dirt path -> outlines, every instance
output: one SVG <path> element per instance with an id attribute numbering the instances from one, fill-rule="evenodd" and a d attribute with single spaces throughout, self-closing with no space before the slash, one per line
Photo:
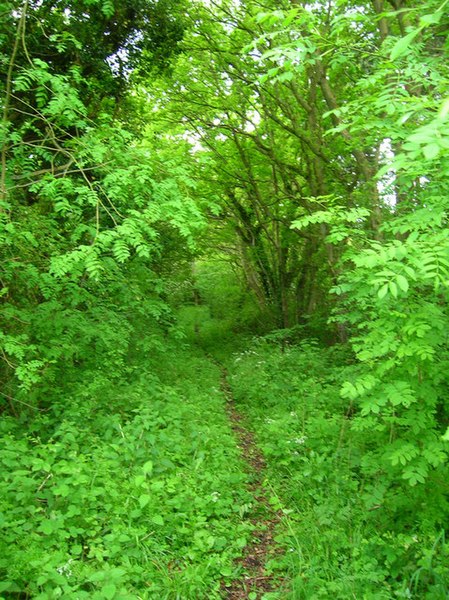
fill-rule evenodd
<path id="1" fill-rule="evenodd" d="M 229 600 L 238 600 L 250 598 L 252 600 L 261 599 L 265 593 L 275 591 L 280 588 L 273 576 L 265 571 L 265 563 L 276 554 L 275 544 L 273 538 L 275 528 L 281 517 L 281 513 L 274 511 L 268 500 L 267 494 L 263 484 L 266 465 L 262 454 L 255 441 L 253 433 L 244 426 L 242 416 L 236 409 L 234 399 L 228 382 L 226 369 L 221 367 L 222 373 L 221 387 L 227 400 L 227 409 L 233 430 L 243 458 L 247 465 L 247 469 L 251 476 L 249 489 L 254 498 L 254 502 L 248 517 L 254 526 L 253 537 L 245 549 L 245 554 L 239 561 L 243 568 L 243 578 L 234 581 L 229 585 L 223 587 L 223 597 Z"/>

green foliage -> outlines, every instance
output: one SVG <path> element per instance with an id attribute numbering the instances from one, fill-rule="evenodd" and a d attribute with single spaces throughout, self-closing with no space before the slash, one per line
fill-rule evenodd
<path id="1" fill-rule="evenodd" d="M 246 343 L 246 339 L 256 331 L 266 331 L 267 327 L 260 315 L 256 300 L 250 291 L 245 288 L 242 276 L 225 260 L 218 255 L 207 260 L 203 257 L 197 258 L 187 273 L 180 272 L 181 281 L 171 284 L 170 302 L 176 309 L 177 324 L 188 342 L 202 348 L 205 352 L 221 362 L 225 361 L 232 352 Z"/>
<path id="2" fill-rule="evenodd" d="M 84 370 L 84 377 L 72 384 L 72 402 L 38 414 L 25 425 L 8 417 L 1 422 L 2 451 L 0 455 L 3 477 L 0 508 L 2 533 L 0 568 L 1 592 L 9 594 L 27 594 L 37 598 L 148 598 L 218 598 L 221 577 L 236 573 L 232 560 L 239 555 L 249 532 L 249 525 L 241 522 L 240 507 L 251 501 L 244 489 L 245 478 L 223 407 L 223 397 L 219 390 L 219 370 L 201 357 L 175 349 L 174 344 L 166 353 L 135 366 L 134 381 L 113 386 L 104 370 Z"/>
<path id="3" fill-rule="evenodd" d="M 447 0 L 431 0 L 396 10 L 392 3 L 343 1 L 294 6 L 288 0 L 236 3 L 231 13 L 227 3 L 115 0 L 57 0 L 51 3 L 14 1 L 1 3 L 0 62 L 2 99 L 0 169 L 0 351 L 2 466 L 6 475 L 1 492 L 0 594 L 44 598 L 219 598 L 221 580 L 239 572 L 233 561 L 246 543 L 249 526 L 241 523 L 241 512 L 250 499 L 225 414 L 217 369 L 197 354 L 197 346 L 223 361 L 250 334 L 267 334 L 236 356 L 231 368 L 234 393 L 256 431 L 267 459 L 271 504 L 285 516 L 278 538 L 288 551 L 267 567 L 289 572 L 290 582 L 279 592 L 286 598 L 444 598 L 448 595 L 446 525 L 448 513 L 448 370 L 449 204 L 447 61 Z M 307 332 L 320 340 L 349 342 L 323 351 L 315 341 L 303 341 Z M 193 344 L 187 355 L 181 348 L 183 335 Z"/>
<path id="4" fill-rule="evenodd" d="M 380 128 L 376 133 L 388 139 L 391 151 L 383 156 L 384 167 L 377 174 L 385 201 L 392 205 L 375 239 L 360 236 L 354 244 L 348 244 L 341 263 L 339 283 L 333 290 L 340 298 L 335 320 L 348 329 L 358 364 L 350 378 L 341 388 L 341 395 L 356 406 L 359 412 L 351 426 L 358 431 L 369 431 L 372 443 L 361 464 L 362 472 L 384 482 L 386 500 L 393 503 L 398 491 L 407 496 L 404 484 L 422 487 L 416 498 L 436 489 L 441 502 L 447 489 L 434 483 L 446 479 L 448 442 L 443 438 L 447 420 L 446 395 L 447 383 L 445 375 L 448 356 L 446 334 L 448 316 L 446 309 L 449 266 L 448 241 L 446 228 L 448 172 L 443 152 L 446 142 L 446 113 L 439 90 L 443 90 L 443 67 L 431 39 L 431 30 L 438 27 L 443 14 L 437 5 L 429 4 L 417 27 L 395 43 L 388 58 L 381 55 L 375 69 L 357 85 L 366 95 L 361 99 L 354 99 L 345 118 L 349 130 L 357 134 L 369 127 Z M 394 85 L 377 87 L 381 79 L 387 80 L 398 68 L 403 82 L 401 91 Z M 421 68 L 423 59 L 433 65 L 434 73 L 430 86 Z M 367 485 L 366 494 L 376 496 L 376 484 Z M 327 240 L 335 243 L 331 233 Z M 443 522 L 434 516 L 436 524 Z"/>
<path id="5" fill-rule="evenodd" d="M 402 465 L 419 484 L 420 469 L 410 467 L 417 453 L 413 445 L 397 444 L 395 453 L 384 447 L 390 466 L 380 472 L 381 458 L 372 459 L 370 453 L 385 443 L 381 428 L 370 418 L 357 418 L 353 398 L 376 385 L 374 377 L 355 380 L 351 354 L 345 348 L 322 349 L 311 339 L 301 343 L 282 345 L 268 338 L 257 339 L 245 352 L 234 355 L 230 379 L 239 407 L 247 413 L 267 460 L 267 478 L 272 501 L 284 514 L 276 539 L 285 548 L 285 555 L 273 560 L 270 568 L 289 574 L 281 597 L 294 599 L 327 598 L 331 595 L 337 598 L 445 598 L 449 588 L 445 563 L 448 551 L 443 532 L 436 523 L 444 525 L 449 509 L 442 484 L 447 478 L 447 468 L 440 469 L 439 474 L 432 474 L 428 489 L 400 488 L 396 480 L 394 491 L 388 492 L 388 477 Z M 389 401 L 396 405 L 405 402 L 410 391 L 405 384 L 391 387 Z M 357 428 L 359 421 L 365 421 L 366 428 Z M 341 386 L 345 392 L 341 395 L 337 392 Z M 375 459 L 380 460 L 374 470 Z M 373 467 L 368 473 L 367 464 Z"/>
<path id="6" fill-rule="evenodd" d="M 193 184 L 186 169 L 175 160 L 168 161 L 156 155 L 150 142 L 141 142 L 107 114 L 97 123 L 88 118 L 89 107 L 81 101 L 81 86 L 86 82 L 75 69 L 64 75 L 52 73 L 52 65 L 37 59 L 16 75 L 12 88 L 28 100 L 30 117 L 15 124 L 6 140 L 4 210 L 0 217 L 0 230 L 2 265 L 2 331 L 0 339 L 4 382 L 8 388 L 0 402 L 15 414 L 25 405 L 48 405 L 50 398 L 58 397 L 54 382 L 60 377 L 66 378 L 81 365 L 88 366 L 100 362 L 117 379 L 126 373 L 128 355 L 135 351 L 139 330 L 170 327 L 169 309 L 163 297 L 171 259 L 186 260 L 194 246 L 193 237 L 203 226 L 203 219 L 192 198 Z"/>

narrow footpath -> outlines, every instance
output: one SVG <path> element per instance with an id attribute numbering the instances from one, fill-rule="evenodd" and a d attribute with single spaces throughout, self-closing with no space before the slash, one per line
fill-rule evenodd
<path id="1" fill-rule="evenodd" d="M 281 511 L 275 511 L 269 502 L 264 484 L 264 476 L 266 465 L 261 450 L 257 445 L 253 433 L 245 427 L 243 417 L 236 408 L 226 369 L 220 366 L 222 372 L 221 387 L 227 401 L 226 405 L 232 428 L 242 455 L 251 477 L 249 485 L 249 490 L 254 498 L 254 503 L 249 514 L 249 518 L 254 527 L 252 538 L 239 562 L 243 568 L 244 575 L 242 579 L 235 580 L 229 585 L 223 587 L 224 597 L 230 600 L 248 599 L 253 600 L 261 600 L 266 593 L 276 591 L 279 587 L 279 583 L 271 573 L 267 572 L 265 566 L 268 560 L 276 554 L 276 548 L 274 540 L 275 529 L 282 516 Z"/>

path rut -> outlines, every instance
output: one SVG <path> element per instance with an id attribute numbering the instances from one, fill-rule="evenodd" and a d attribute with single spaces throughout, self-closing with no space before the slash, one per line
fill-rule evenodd
<path id="1" fill-rule="evenodd" d="M 268 560 L 276 555 L 276 546 L 274 541 L 275 529 L 282 516 L 281 511 L 275 511 L 269 502 L 264 484 L 266 464 L 261 451 L 257 445 L 253 433 L 245 427 L 243 417 L 236 408 L 226 369 L 220 367 L 222 372 L 221 387 L 227 401 L 226 406 L 234 434 L 243 459 L 247 465 L 247 469 L 251 477 L 248 488 L 254 498 L 254 502 L 248 517 L 254 526 L 252 537 L 239 561 L 243 569 L 243 578 L 235 580 L 230 584 L 223 587 L 223 597 L 229 600 L 239 600 L 249 598 L 251 593 L 251 600 L 261 600 L 266 593 L 275 591 L 279 589 L 279 583 L 271 573 L 267 572 L 265 566 Z"/>

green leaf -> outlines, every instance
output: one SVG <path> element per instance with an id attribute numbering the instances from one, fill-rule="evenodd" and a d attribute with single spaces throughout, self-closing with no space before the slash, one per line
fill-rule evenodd
<path id="1" fill-rule="evenodd" d="M 150 502 L 151 498 L 151 496 L 147 494 L 144 494 L 139 497 L 139 504 L 141 508 L 143 508 Z"/>
<path id="2" fill-rule="evenodd" d="M 425 157 L 427 160 L 431 160 L 435 158 L 439 155 L 440 151 L 440 146 L 435 143 L 431 143 L 423 147 L 423 153 Z"/>
<path id="3" fill-rule="evenodd" d="M 164 526 L 164 520 L 162 516 L 160 515 L 154 515 L 151 520 L 154 524 L 162 526 L 163 524 Z"/>
<path id="4" fill-rule="evenodd" d="M 143 466 L 142 468 L 143 472 L 145 475 L 150 474 L 152 473 L 153 469 L 154 466 L 152 461 L 147 461 Z"/>
<path id="5" fill-rule="evenodd" d="M 388 285 L 389 290 L 393 297 L 396 298 L 398 297 L 398 291 L 396 283 L 390 281 Z"/>
<path id="6" fill-rule="evenodd" d="M 441 10 L 434 13 L 427 14 L 420 17 L 420 25 L 424 27 L 427 26 L 434 24 L 438 24 L 440 22 L 443 11 L 442 12 Z"/>
<path id="7" fill-rule="evenodd" d="M 340 391 L 340 394 L 342 398 L 347 398 L 351 400 L 357 398 L 359 394 L 356 387 L 354 386 L 352 382 L 347 381 L 343 383 L 343 384 Z"/>
<path id="8" fill-rule="evenodd" d="M 397 284 L 399 287 L 403 292 L 407 292 L 409 288 L 409 284 L 407 279 L 402 275 L 398 275 L 396 279 Z"/>
<path id="9" fill-rule="evenodd" d="M 102 592 L 106 599 L 108 600 L 112 600 L 116 594 L 117 590 L 116 586 L 112 583 L 109 583 L 109 584 L 102 588 Z"/>
<path id="10" fill-rule="evenodd" d="M 66 484 L 62 484 L 57 487 L 54 488 L 54 494 L 58 496 L 66 497 L 70 494 L 70 489 L 68 485 Z"/>
<path id="11" fill-rule="evenodd" d="M 51 535 L 55 530 L 55 521 L 51 520 L 46 520 L 44 521 L 43 521 L 39 528 L 39 530 L 48 535 Z"/>
<path id="12" fill-rule="evenodd" d="M 293 9 L 288 12 L 286 17 L 282 23 L 283 27 L 287 28 L 293 21 L 299 13 L 299 8 L 294 8 L 296 9 Z"/>
<path id="13" fill-rule="evenodd" d="M 115 242 L 113 248 L 113 253 L 115 257 L 119 263 L 124 263 L 128 259 L 130 255 L 130 251 L 128 245 L 125 241 L 120 239 Z"/>
<path id="14" fill-rule="evenodd" d="M 294 77 L 294 75 L 293 71 L 286 71 L 284 72 L 278 76 L 277 80 L 281 82 L 288 81 L 292 81 Z"/>
<path id="15" fill-rule="evenodd" d="M 408 481 L 409 485 L 414 486 L 418 483 L 425 483 L 426 478 L 427 474 L 427 470 L 421 466 L 412 466 L 404 470 L 402 477 Z"/>
<path id="16" fill-rule="evenodd" d="M 9 591 L 11 587 L 15 586 L 14 585 L 13 582 L 9 581 L 0 581 L 0 593 L 5 591 Z"/>
<path id="17" fill-rule="evenodd" d="M 113 0 L 103 0 L 102 4 L 101 9 L 104 15 L 109 18 L 113 16 L 115 11 L 114 3 Z"/>
<path id="18" fill-rule="evenodd" d="M 415 29 L 402 38 L 397 41 L 393 47 L 390 54 L 390 59 L 395 60 L 400 57 L 411 52 L 411 48 L 410 47 L 411 43 L 420 32 L 422 29 L 422 27 Z"/>
<path id="19" fill-rule="evenodd" d="M 145 476 L 143 475 L 139 475 L 134 478 L 134 484 L 138 487 L 147 487 L 147 480 Z"/>
<path id="20" fill-rule="evenodd" d="M 388 284 L 385 284 L 379 289 L 378 294 L 379 299 L 382 299 L 387 295 L 389 287 Z"/>
<path id="21" fill-rule="evenodd" d="M 449 98 L 446 98 L 442 105 L 441 106 L 439 112 L 439 119 L 444 120 L 448 114 L 449 112 Z"/>

